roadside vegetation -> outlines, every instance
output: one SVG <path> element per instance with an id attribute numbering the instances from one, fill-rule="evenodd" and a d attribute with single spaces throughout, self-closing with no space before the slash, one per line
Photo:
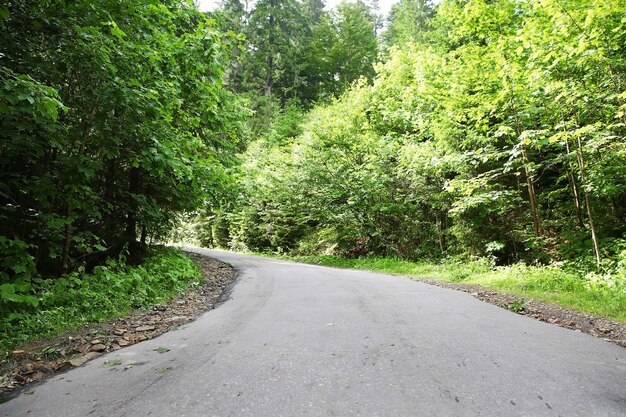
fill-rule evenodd
<path id="1" fill-rule="evenodd" d="M 530 266 L 520 263 L 508 266 L 496 266 L 485 258 L 473 260 L 449 259 L 437 263 L 424 261 L 413 262 L 387 258 L 365 258 L 349 259 L 333 256 L 294 256 L 289 258 L 296 261 L 326 266 L 357 269 L 402 275 L 411 277 L 440 280 L 454 283 L 477 284 L 487 288 L 548 302 L 552 302 L 560 305 L 626 323 L 626 257 L 624 253 L 616 272 L 605 274 L 590 273 L 582 277 L 576 269 L 556 265 L 540 266 Z"/>
<path id="2" fill-rule="evenodd" d="M 24 296 L 16 306 L 0 305 L 0 357 L 6 355 L 11 349 L 28 342 L 52 336 L 86 323 L 94 323 L 128 314 L 131 310 L 146 308 L 155 304 L 163 304 L 181 292 L 203 282 L 202 274 L 194 262 L 180 250 L 168 248 L 153 248 L 139 266 L 130 266 L 123 261 L 111 260 L 88 273 L 81 269 L 58 279 L 35 279 L 29 296 Z"/>

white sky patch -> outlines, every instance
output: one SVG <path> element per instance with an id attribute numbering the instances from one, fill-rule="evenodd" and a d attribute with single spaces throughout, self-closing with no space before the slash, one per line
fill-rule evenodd
<path id="1" fill-rule="evenodd" d="M 198 6 L 201 11 L 209 11 L 213 10 L 218 7 L 220 0 L 195 0 Z M 380 11 L 383 15 L 387 16 L 393 4 L 397 3 L 400 0 L 380 0 L 379 3 Z M 330 10 L 340 3 L 341 0 L 325 0 L 326 9 Z"/>

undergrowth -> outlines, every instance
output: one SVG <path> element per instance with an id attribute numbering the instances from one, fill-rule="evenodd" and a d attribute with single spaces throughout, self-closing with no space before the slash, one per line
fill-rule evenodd
<path id="1" fill-rule="evenodd" d="M 82 324 L 96 322 L 125 315 L 131 310 L 165 302 L 190 286 L 197 285 L 201 282 L 201 273 L 197 266 L 178 249 L 166 248 L 154 249 L 141 265 L 134 267 L 126 265 L 122 262 L 109 261 L 106 265 L 96 267 L 92 273 L 76 272 L 65 277 L 53 279 L 37 279 L 33 282 L 29 297 L 36 299 L 35 303 L 4 301 L 0 303 L 0 355 L 4 356 L 10 350 L 21 344 L 37 339 L 49 337 Z"/>

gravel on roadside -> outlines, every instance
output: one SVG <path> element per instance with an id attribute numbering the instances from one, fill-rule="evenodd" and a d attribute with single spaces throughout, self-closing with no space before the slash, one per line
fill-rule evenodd
<path id="1" fill-rule="evenodd" d="M 626 324 L 585 313 L 565 308 L 551 303 L 525 298 L 521 296 L 504 293 L 489 289 L 477 284 L 452 283 L 430 279 L 411 278 L 428 284 L 469 293 L 478 299 L 509 310 L 515 313 L 528 316 L 541 321 L 589 334 L 626 348 Z"/>
<path id="2" fill-rule="evenodd" d="M 186 253 L 201 269 L 205 280 L 203 284 L 189 289 L 175 298 L 167 304 L 154 306 L 149 310 L 135 311 L 124 317 L 99 323 L 88 324 L 49 339 L 34 342 L 13 351 L 8 359 L 0 364 L 0 394 L 4 394 L 29 384 L 41 381 L 51 376 L 81 365 L 98 356 L 157 336 L 187 323 L 219 305 L 230 286 L 236 278 L 236 271 L 231 266 L 213 259 L 193 253 Z"/>

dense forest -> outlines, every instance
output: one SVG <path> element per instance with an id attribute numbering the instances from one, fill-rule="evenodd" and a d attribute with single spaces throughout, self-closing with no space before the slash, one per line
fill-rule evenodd
<path id="1" fill-rule="evenodd" d="M 74 0 L 8 0 L 0 6 L 0 308 L 6 318 L 1 330 L 14 332 L 27 315 L 59 301 L 51 295 L 83 290 L 106 274 L 112 296 L 146 290 L 137 277 L 128 285 L 128 269 L 163 258 L 180 268 L 181 258 L 168 252 L 156 254 L 149 248 L 170 238 L 184 224 L 194 223 L 193 236 L 205 246 L 288 255 L 331 255 L 345 258 L 378 257 L 430 262 L 486 260 L 492 265 L 541 265 L 573 272 L 582 285 L 612 294 L 624 308 L 626 280 L 626 1 L 536 0 L 399 0 L 384 17 L 375 1 L 344 1 L 331 10 L 320 0 L 224 0 L 216 10 L 202 13 L 191 0 Z M 115 279 L 107 272 L 125 270 Z"/>
<path id="2" fill-rule="evenodd" d="M 234 61 L 229 74 L 236 87 L 263 97 L 263 105 L 270 107 L 272 116 L 254 131 L 242 159 L 235 188 L 220 206 L 210 207 L 203 230 L 205 243 L 237 249 L 294 253 L 331 253 L 346 256 L 382 255 L 411 260 L 455 256 L 494 257 L 499 265 L 516 262 L 539 263 L 574 260 L 602 266 L 624 257 L 626 222 L 626 118 L 625 3 L 581 1 L 445 1 L 436 7 L 426 1 L 407 0 L 396 3 L 380 34 L 375 14 L 365 3 L 343 4 L 332 12 L 309 13 L 312 8 L 306 1 L 301 8 L 301 20 L 313 23 L 300 33 L 287 26 L 272 26 L 271 5 L 284 14 L 293 2 L 261 2 L 247 15 L 229 1 L 224 10 L 227 26 L 241 31 L 252 45 Z M 258 14 L 263 13 L 269 33 L 258 40 Z M 353 68 L 353 63 L 365 63 L 374 73 Z M 290 39 L 291 43 L 262 44 L 269 39 Z M 352 24 L 358 10 L 366 24 Z M 266 77 L 255 81 L 244 74 L 252 73 Z M 275 21 L 288 22 L 297 18 L 282 16 Z M 371 68 L 372 55 L 377 48 L 376 64 Z M 317 100 L 309 99 L 314 88 Z"/>

